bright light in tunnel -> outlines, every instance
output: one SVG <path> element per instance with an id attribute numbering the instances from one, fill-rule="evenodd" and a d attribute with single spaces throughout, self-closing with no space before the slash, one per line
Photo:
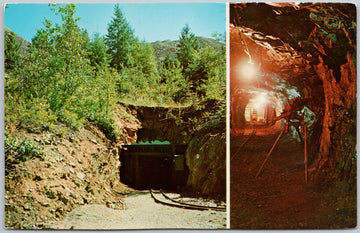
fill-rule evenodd
<path id="1" fill-rule="evenodd" d="M 259 94 L 254 100 L 254 104 L 255 108 L 260 108 L 264 106 L 267 102 L 267 98 L 266 94 Z"/>
<path id="2" fill-rule="evenodd" d="M 240 76 L 248 80 L 254 79 L 255 78 L 257 74 L 257 70 L 255 64 L 251 62 L 243 62 L 239 64 L 238 68 L 240 72 L 238 72 L 242 75 Z"/>

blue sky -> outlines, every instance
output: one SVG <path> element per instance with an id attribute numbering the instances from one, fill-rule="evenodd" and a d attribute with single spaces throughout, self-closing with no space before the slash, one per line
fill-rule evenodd
<path id="1" fill-rule="evenodd" d="M 139 39 L 149 42 L 178 39 L 182 29 L 187 23 L 190 27 L 192 32 L 197 36 L 212 37 L 212 33 L 225 33 L 226 19 L 226 3 L 176 3 L 120 3 L 119 5 L 124 15 L 135 32 Z M 50 9 L 49 4 L 8 4 L 8 8 L 5 11 L 4 20 L 5 26 L 21 36 L 31 43 L 31 38 L 36 34 L 36 30 L 42 28 L 45 17 L 55 23 L 61 23 L 60 16 L 56 16 Z M 87 4 L 76 4 L 77 7 L 76 16 L 80 17 L 79 26 L 86 29 L 90 36 L 97 32 L 104 36 L 107 32 L 107 26 L 113 16 L 114 3 L 97 4 L 93 3 Z"/>

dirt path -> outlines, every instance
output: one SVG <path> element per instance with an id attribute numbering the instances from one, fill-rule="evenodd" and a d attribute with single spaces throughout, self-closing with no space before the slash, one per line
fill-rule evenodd
<path id="1" fill-rule="evenodd" d="M 277 146 L 265 164 L 261 173 L 256 179 L 255 177 L 260 167 L 272 145 L 275 141 L 279 132 L 265 136 L 256 136 L 249 141 L 233 159 L 231 162 L 231 201 L 230 214 L 231 218 L 230 222 L 231 228 L 250 229 L 270 229 L 317 228 L 338 228 L 349 227 L 353 225 L 353 209 L 347 207 L 342 203 L 337 203 L 334 198 L 325 194 L 316 186 L 310 182 L 306 185 L 304 177 L 304 163 L 303 144 L 295 141 L 290 141 L 286 135 L 281 138 Z M 237 148 L 246 137 L 238 137 L 233 139 L 231 146 L 232 153 L 238 150 Z"/>
<path id="2" fill-rule="evenodd" d="M 115 210 L 102 205 L 89 205 L 83 206 L 74 210 L 66 216 L 62 224 L 56 228 L 67 229 L 137 229 L 176 228 L 189 229 L 187 228 L 198 229 L 211 229 L 226 228 L 226 212 L 206 211 L 190 210 L 171 207 L 155 203 L 148 191 L 145 192 L 137 192 L 125 198 L 124 203 L 127 207 L 123 210 Z"/>

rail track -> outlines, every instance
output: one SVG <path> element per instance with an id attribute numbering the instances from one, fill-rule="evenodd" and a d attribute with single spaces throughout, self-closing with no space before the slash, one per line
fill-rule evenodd
<path id="1" fill-rule="evenodd" d="M 234 158 L 240 151 L 249 140 L 251 138 L 256 135 L 256 130 L 254 129 L 243 142 L 238 148 L 235 153 L 233 153 L 230 159 L 231 162 Z"/>
<path id="2" fill-rule="evenodd" d="M 150 192 L 151 196 L 157 204 L 158 203 L 169 206 L 174 207 L 187 209 L 198 210 L 209 210 L 222 211 L 226 211 L 226 207 L 224 206 L 209 206 L 197 204 L 188 203 L 176 200 L 172 198 L 165 194 L 162 190 L 156 191 L 157 194 L 156 193 L 155 195 L 155 191 L 151 189 Z M 162 195 L 156 195 L 160 193 Z"/>

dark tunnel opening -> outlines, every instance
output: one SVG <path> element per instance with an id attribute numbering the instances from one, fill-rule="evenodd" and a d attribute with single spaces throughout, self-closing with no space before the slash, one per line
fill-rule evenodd
<path id="1" fill-rule="evenodd" d="M 120 181 L 132 188 L 140 190 L 151 189 L 184 190 L 187 180 L 188 174 L 188 170 L 185 159 L 186 145 L 177 145 L 171 144 L 167 141 L 162 142 L 158 141 L 145 141 L 147 142 L 134 143 L 130 145 L 123 145 L 120 155 Z"/>

